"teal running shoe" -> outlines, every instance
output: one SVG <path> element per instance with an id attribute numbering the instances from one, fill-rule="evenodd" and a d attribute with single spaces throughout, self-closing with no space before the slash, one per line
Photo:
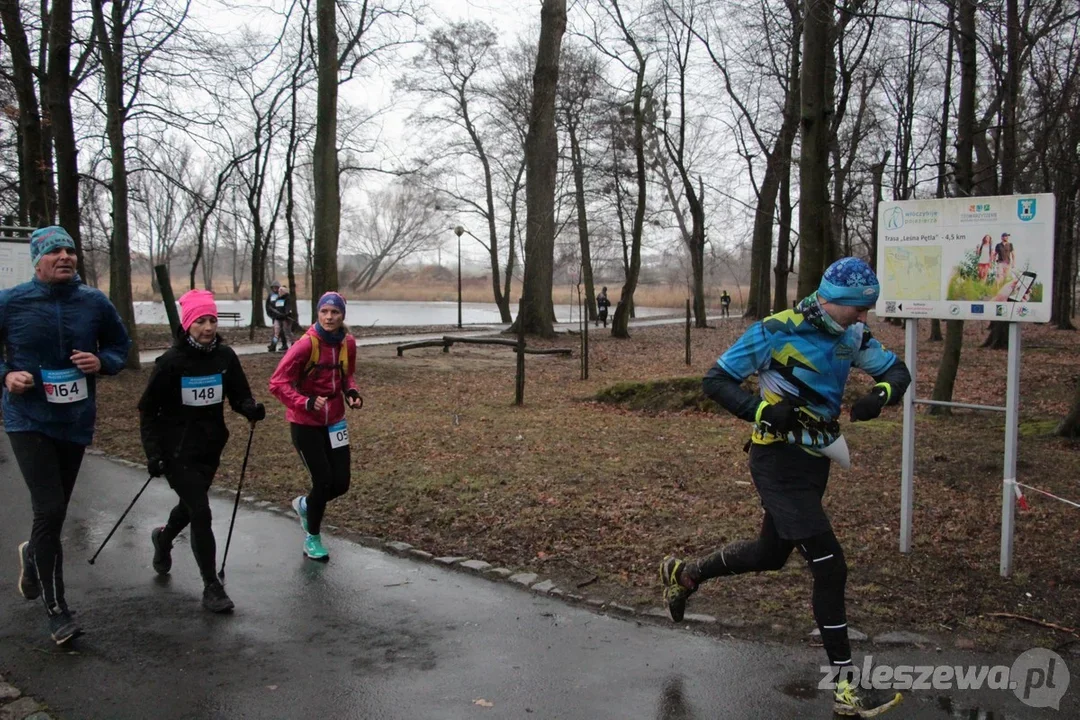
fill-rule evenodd
<path id="1" fill-rule="evenodd" d="M 324 562 L 329 561 L 329 556 L 328 552 L 323 545 L 321 541 L 321 535 L 309 535 L 305 536 L 304 551 L 305 556 L 312 560 Z"/>

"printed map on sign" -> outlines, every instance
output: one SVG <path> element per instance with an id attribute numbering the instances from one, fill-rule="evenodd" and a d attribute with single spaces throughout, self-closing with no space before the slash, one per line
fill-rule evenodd
<path id="1" fill-rule="evenodd" d="M 894 300 L 922 300 L 929 301 L 941 299 L 941 288 L 942 248 L 938 246 L 926 246 L 924 247 L 885 247 L 884 257 L 883 294 Z"/>

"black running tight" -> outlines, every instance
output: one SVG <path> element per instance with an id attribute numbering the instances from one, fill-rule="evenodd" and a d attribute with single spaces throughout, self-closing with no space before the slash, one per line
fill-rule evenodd
<path id="1" fill-rule="evenodd" d="M 331 448 L 329 431 L 327 427 L 297 425 L 296 423 L 290 425 L 293 443 L 312 478 L 312 488 L 306 497 L 308 534 L 320 535 L 321 525 L 327 503 L 345 494 L 350 487 L 351 461 L 350 449 L 348 445 L 337 448 Z"/>
<path id="2" fill-rule="evenodd" d="M 15 458 L 30 492 L 33 515 L 33 521 L 28 551 L 39 578 L 42 592 L 41 596 L 48 612 L 53 613 L 66 609 L 63 576 L 63 557 L 61 534 L 68 506 L 84 454 L 85 446 L 53 438 L 37 432 L 13 432 L 8 435 Z"/>
<path id="3" fill-rule="evenodd" d="M 847 573 L 847 568 L 842 548 L 832 530 L 800 541 L 785 540 L 778 535 L 771 516 L 766 511 L 759 536 L 753 540 L 736 541 L 692 564 L 688 568 L 691 577 L 698 582 L 721 576 L 782 569 L 793 549 L 798 549 L 806 561 L 813 577 L 812 607 L 815 619 L 821 633 L 823 645 L 832 664 L 838 666 L 850 665 L 851 656 L 848 638 L 844 596 Z"/>
<path id="4" fill-rule="evenodd" d="M 216 543 L 212 528 L 212 516 L 208 496 L 208 492 L 214 476 L 214 470 L 193 467 L 178 466 L 167 468 L 166 478 L 179 499 L 179 503 L 173 508 L 160 538 L 168 546 L 184 528 L 190 525 L 190 544 L 204 584 L 209 584 L 216 581 Z"/>

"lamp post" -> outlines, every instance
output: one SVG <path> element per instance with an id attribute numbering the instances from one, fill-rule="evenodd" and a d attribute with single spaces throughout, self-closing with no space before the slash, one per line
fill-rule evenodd
<path id="1" fill-rule="evenodd" d="M 457 253 L 458 275 L 458 319 L 457 326 L 460 330 L 463 327 L 462 322 L 462 286 L 461 263 L 461 250 L 460 239 L 465 230 L 463 226 L 459 225 L 454 228 L 454 231 L 457 236 Z"/>

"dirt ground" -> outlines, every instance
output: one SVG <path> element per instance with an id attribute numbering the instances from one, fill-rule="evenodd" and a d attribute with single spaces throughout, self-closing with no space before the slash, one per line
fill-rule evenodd
<path id="1" fill-rule="evenodd" d="M 582 381 L 576 336 L 534 345 L 575 348 L 573 358 L 528 356 L 524 407 L 514 407 L 514 356 L 510 349 L 458 346 L 410 351 L 398 359 L 392 346 L 360 348 L 358 376 L 366 406 L 349 417 L 354 467 L 352 490 L 329 508 L 327 522 L 359 534 L 407 542 L 438 555 L 462 555 L 555 578 L 562 588 L 643 608 L 660 606 L 657 566 L 665 554 L 702 555 L 731 540 L 756 535 L 761 515 L 742 448 L 750 427 L 731 416 L 697 410 L 641 411 L 595 399 L 616 383 L 701 376 L 747 325 L 737 320 L 692 332 L 693 365 L 686 367 L 682 326 L 639 329 L 629 341 L 594 330 L 590 335 L 589 380 Z M 901 409 L 895 406 L 871 423 L 842 423 L 852 454 L 853 468 L 833 471 L 825 504 L 847 555 L 850 625 L 869 634 L 898 629 L 921 632 L 943 646 L 1028 649 L 1035 644 L 1057 648 L 1078 640 L 1080 620 L 1080 510 L 1031 493 L 1029 510 L 1017 514 L 1014 575 L 1002 580 L 998 572 L 1002 494 L 1003 414 L 958 410 L 951 418 L 918 414 L 913 553 L 898 553 Z M 1019 480 L 1072 500 L 1080 500 L 1078 444 L 1048 434 L 1068 408 L 1078 378 L 1078 334 L 1025 326 Z M 795 555 L 781 572 L 716 580 L 694 596 L 689 611 L 714 614 L 725 621 L 711 632 L 809 642 L 811 576 Z M 309 483 L 290 441 L 283 410 L 264 389 L 278 358 L 267 354 L 241 358 L 270 415 L 257 429 L 245 490 L 284 506 Z M 142 462 L 135 406 L 150 371 L 146 368 L 101 381 L 97 446 L 112 455 Z M 955 400 L 990 405 L 1004 405 L 1006 353 L 979 349 L 986 323 L 969 323 Z M 234 487 L 248 430 L 241 419 L 229 413 L 233 435 L 216 482 Z M 929 398 L 942 345 L 927 342 L 928 323 L 922 323 L 917 394 Z M 871 321 L 878 338 L 902 355 L 902 329 Z M 872 381 L 856 371 L 849 386 L 849 401 L 868 389 Z M 1069 631 L 990 614 L 1010 613 L 1061 626 Z"/>

